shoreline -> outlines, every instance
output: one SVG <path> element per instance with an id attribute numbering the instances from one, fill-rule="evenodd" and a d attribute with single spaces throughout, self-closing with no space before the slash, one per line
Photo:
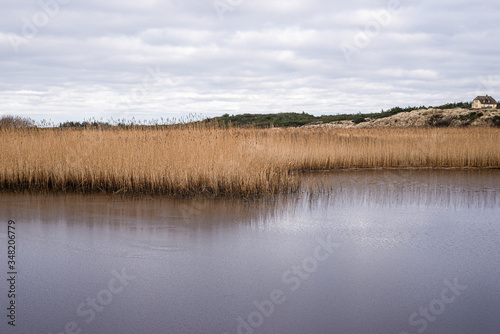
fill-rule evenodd
<path id="1" fill-rule="evenodd" d="M 0 191 L 40 193 L 103 193 L 115 195 L 156 195 L 174 197 L 217 197 L 240 198 L 264 197 L 296 192 L 300 186 L 300 176 L 305 173 L 322 173 L 334 171 L 400 169 L 500 169 L 500 128 L 412 128 L 324 129 L 282 128 L 279 132 L 266 129 L 197 127 L 190 129 L 128 129 L 112 131 L 94 129 L 76 130 L 47 129 L 43 131 L 19 130 L 0 130 L 3 158 L 0 162 Z"/>
<path id="2" fill-rule="evenodd" d="M 122 192 L 82 191 L 68 190 L 64 191 L 60 190 L 55 191 L 48 189 L 40 190 L 24 188 L 18 190 L 10 189 L 0 189 L 0 195 L 39 196 L 57 196 L 76 195 L 92 197 L 98 197 L 102 196 L 112 198 L 139 199 L 148 199 L 152 200 L 157 198 L 164 199 L 218 199 L 241 200 L 263 200 L 275 198 L 281 196 L 292 195 L 304 191 L 300 183 L 298 187 L 292 191 L 269 194 L 256 194 L 247 197 L 235 196 L 215 195 L 208 193 L 199 193 L 181 196 L 173 194 L 150 193 L 134 192 L 136 193 Z M 413 167 L 415 166 L 405 167 L 377 167 L 355 168 L 345 168 L 322 170 L 296 171 L 296 175 L 300 178 L 320 174 L 346 173 L 357 172 L 374 171 L 378 172 L 389 171 L 489 171 L 500 170 L 500 167 Z"/>

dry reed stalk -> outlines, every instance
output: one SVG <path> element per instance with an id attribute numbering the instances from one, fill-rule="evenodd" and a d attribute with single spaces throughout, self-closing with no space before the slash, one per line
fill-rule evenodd
<path id="1" fill-rule="evenodd" d="M 150 128 L 121 130 L 29 129 L 5 129 L 0 131 L 0 190 L 57 191 L 162 194 L 178 196 L 206 195 L 243 197 L 295 191 L 299 185 L 298 171 L 350 168 L 459 167 L 500 168 L 500 129 L 486 128 L 343 129 L 302 129 L 298 128 L 278 129 L 262 129 L 218 128 L 212 125 L 198 126 L 164 129 Z"/>

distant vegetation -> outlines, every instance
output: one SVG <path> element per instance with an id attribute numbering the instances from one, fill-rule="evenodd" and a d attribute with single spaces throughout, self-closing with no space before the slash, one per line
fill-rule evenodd
<path id="1" fill-rule="evenodd" d="M 401 113 L 430 108 L 440 109 L 444 110 L 458 108 L 471 109 L 471 103 L 465 102 L 450 103 L 435 107 L 428 106 L 410 107 L 410 106 L 403 108 L 398 106 L 393 108 L 376 113 L 365 113 L 347 114 L 315 116 L 304 112 L 300 113 L 291 112 L 287 113 L 261 114 L 245 114 L 233 115 L 225 114 L 221 116 L 204 119 L 191 115 L 185 119 L 179 120 L 154 120 L 150 122 L 141 122 L 121 120 L 104 121 L 92 120 L 81 122 L 68 121 L 60 124 L 48 124 L 44 121 L 38 123 L 28 118 L 24 118 L 16 116 L 4 116 L 0 118 L 0 128 L 45 127 L 73 128 L 86 129 L 112 129 L 149 128 L 177 128 L 184 125 L 193 123 L 203 125 L 208 123 L 220 126 L 253 127 L 261 128 L 276 127 L 297 127 L 310 124 L 321 123 L 327 123 L 339 121 L 351 121 L 357 124 L 365 122 L 369 119 L 379 119 L 389 117 Z M 428 124 L 431 126 L 436 126 L 440 127 L 445 126 L 448 121 L 437 118 Z M 500 126 L 500 121 L 496 115 L 492 120 L 492 125 L 496 126 Z M 471 113 L 471 121 L 477 118 L 476 113 Z"/>
<path id="2" fill-rule="evenodd" d="M 7 115 L 0 117 L 0 129 L 11 128 L 24 128 L 31 127 L 35 126 L 35 121 L 34 121 L 29 118 L 25 118 L 17 116 Z"/>
<path id="3" fill-rule="evenodd" d="M 426 107 L 426 106 L 402 108 L 398 106 L 388 110 L 377 113 L 365 113 L 349 114 L 331 115 L 315 116 L 304 112 L 300 113 L 255 114 L 250 114 L 232 115 L 226 114 L 220 117 L 216 117 L 212 119 L 225 124 L 231 124 L 237 126 L 246 126 L 250 125 L 263 128 L 272 126 L 279 127 L 294 127 L 301 126 L 317 122 L 328 123 L 338 121 L 352 121 L 356 124 L 364 122 L 368 119 L 377 119 L 389 117 L 404 112 L 410 112 L 415 110 L 431 108 L 440 109 L 467 108 L 471 108 L 471 104 L 467 102 L 461 102 L 457 103 L 450 103 L 436 107 Z"/>
<path id="4" fill-rule="evenodd" d="M 230 116 L 226 114 L 220 117 L 213 118 L 213 120 L 237 126 L 246 126 L 250 125 L 258 127 L 268 127 L 272 126 L 279 127 L 292 127 L 301 126 L 317 122 L 330 123 L 330 122 L 350 120 L 357 124 L 366 121 L 367 118 L 382 118 L 391 116 L 401 112 L 408 112 L 426 107 L 410 107 L 404 108 L 396 107 L 389 110 L 378 113 L 366 113 L 330 115 L 315 116 L 304 112 L 300 113 L 288 113 L 266 114 L 243 114 Z"/>
<path id="5" fill-rule="evenodd" d="M 449 103 L 441 106 L 435 107 L 428 107 L 430 108 L 441 109 L 446 110 L 444 109 L 449 109 L 460 108 L 469 109 L 472 107 L 471 103 L 467 102 L 460 102 L 458 103 Z"/>
<path id="6" fill-rule="evenodd" d="M 90 122 L 88 121 L 80 122 L 69 121 L 59 124 L 60 129 L 61 128 L 86 128 L 105 129 L 114 126 L 107 122 L 102 122 L 94 121 Z M 116 126 L 120 126 L 119 123 L 118 125 L 114 125 Z"/>

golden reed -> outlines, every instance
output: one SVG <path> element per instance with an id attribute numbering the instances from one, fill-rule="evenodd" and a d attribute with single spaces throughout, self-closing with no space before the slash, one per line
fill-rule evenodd
<path id="1" fill-rule="evenodd" d="M 96 192 L 130 194 L 151 194 L 179 196 L 207 195 L 241 197 L 291 192 L 298 189 L 300 181 L 297 173 L 303 171 L 354 168 L 402 168 L 411 167 L 434 168 L 459 167 L 500 168 L 500 128 L 489 128 L 335 129 L 264 129 L 222 128 L 211 125 L 195 125 L 182 128 L 145 128 L 104 130 L 92 129 L 0 129 L 0 190 L 44 192 Z"/>

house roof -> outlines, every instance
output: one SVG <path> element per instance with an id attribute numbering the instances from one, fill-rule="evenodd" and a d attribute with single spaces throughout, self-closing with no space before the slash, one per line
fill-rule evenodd
<path id="1" fill-rule="evenodd" d="M 478 100 L 483 104 L 497 104 L 496 100 L 490 96 L 486 95 L 487 96 L 477 96 L 474 100 L 474 101 Z"/>

